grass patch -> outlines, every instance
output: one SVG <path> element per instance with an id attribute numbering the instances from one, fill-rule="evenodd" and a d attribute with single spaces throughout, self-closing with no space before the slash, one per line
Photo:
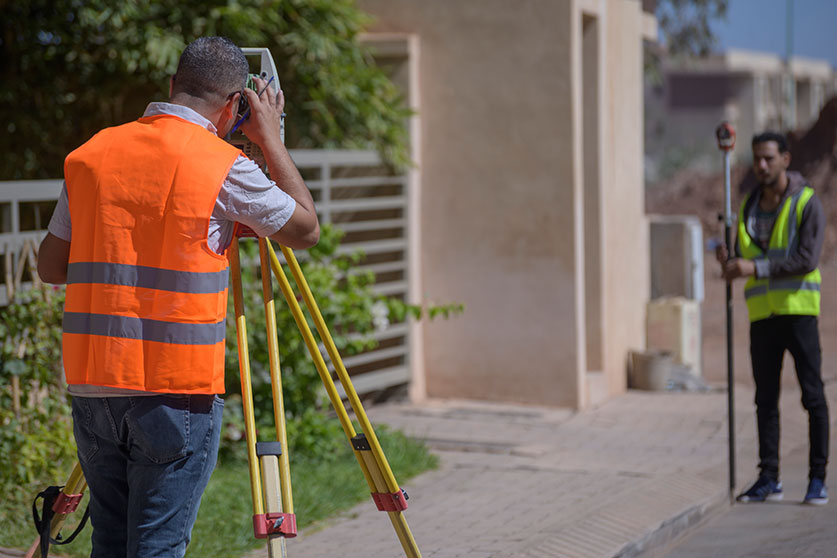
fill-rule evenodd
<path id="1" fill-rule="evenodd" d="M 186 558 L 206 558 L 238 556 L 265 544 L 252 536 L 252 505 L 247 462 L 229 460 L 219 463 L 205 492 Z M 294 505 L 298 525 L 300 529 L 347 509 L 364 500 L 371 500 L 368 488 L 355 458 L 347 443 L 343 443 L 340 450 L 322 459 L 313 460 L 291 454 L 291 468 Z M 377 434 L 392 469 L 401 484 L 420 473 L 435 468 L 438 460 L 423 444 L 407 437 L 400 432 L 379 428 Z M 7 500 L 0 505 L 0 546 L 26 548 L 36 538 L 31 518 L 31 502 L 21 500 L 13 504 Z M 88 525 L 75 541 L 68 546 L 52 548 L 50 554 L 82 558 L 90 554 L 90 529 Z M 32 497 L 42 488 L 31 490 Z M 66 528 L 62 532 L 68 534 L 72 531 Z"/>
<path id="2" fill-rule="evenodd" d="M 252 529 L 252 506 L 247 462 L 221 464 L 215 471 L 203 499 L 186 557 L 207 558 L 235 556 L 264 545 L 264 541 L 255 540 Z M 302 529 L 317 521 L 327 518 L 364 500 L 371 500 L 367 484 L 348 444 L 343 444 L 342 449 L 325 459 L 317 461 L 291 455 L 292 492 L 298 528 Z M 423 444 L 407 437 L 401 433 L 380 428 L 376 433 L 399 483 L 437 466 L 438 458 L 428 452 Z"/>

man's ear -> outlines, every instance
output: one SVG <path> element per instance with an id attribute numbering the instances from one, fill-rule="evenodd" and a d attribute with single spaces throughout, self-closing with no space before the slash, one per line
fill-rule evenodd
<path id="1" fill-rule="evenodd" d="M 237 116 L 238 112 L 239 101 L 241 96 L 241 92 L 235 94 L 228 98 L 225 104 L 225 115 L 227 115 L 231 118 Z"/>
<path id="2" fill-rule="evenodd" d="M 790 151 L 785 151 L 787 152 L 782 153 L 783 160 L 784 162 L 784 166 L 787 170 L 791 161 L 791 155 Z"/>

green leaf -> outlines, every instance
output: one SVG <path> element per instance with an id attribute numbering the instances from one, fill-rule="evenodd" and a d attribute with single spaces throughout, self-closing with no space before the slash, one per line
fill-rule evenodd
<path id="1" fill-rule="evenodd" d="M 4 362 L 3 367 L 3 371 L 8 374 L 16 376 L 22 376 L 26 371 L 26 366 L 24 362 L 20 360 L 12 360 Z"/>

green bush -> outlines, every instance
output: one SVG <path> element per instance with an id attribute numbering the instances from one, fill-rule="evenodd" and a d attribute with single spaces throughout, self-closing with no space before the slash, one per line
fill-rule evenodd
<path id="1" fill-rule="evenodd" d="M 61 378 L 61 320 L 64 296 L 63 289 L 42 285 L 20 293 L 10 305 L 0 310 L 0 341 L 2 345 L 0 352 L 0 451 L 0 491 L 14 499 L 33 496 L 30 492 L 33 486 L 57 479 L 75 458 L 69 400 Z"/>
<path id="2" fill-rule="evenodd" d="M 62 378 L 61 355 L 61 323 L 65 289 L 48 286 L 39 286 L 19 294 L 13 303 L 1 310 L 0 339 L 3 343 L 0 360 L 0 488 L 12 492 L 12 500 L 31 499 L 33 487 L 65 481 L 59 476 L 69 471 L 75 459 L 70 403 Z M 341 355 L 351 355 L 375 345 L 369 335 L 390 320 L 401 321 L 409 315 L 421 317 L 423 309 L 372 293 L 373 274 L 351 270 L 362 256 L 335 256 L 342 233 L 327 225 L 322 228 L 321 241 L 302 258 L 301 266 Z M 342 435 L 339 423 L 330 413 L 319 376 L 285 301 L 276 287 L 276 313 L 287 428 L 291 452 L 313 459 L 327 459 L 334 454 Z M 256 241 L 243 241 L 242 257 L 251 264 L 243 266 L 242 275 L 246 302 L 254 404 L 260 440 L 275 437 L 272 408 L 272 395 L 268 363 L 268 346 Z M 227 340 L 227 401 L 222 439 L 222 457 L 240 459 L 246 458 L 240 390 L 234 314 L 230 295 Z M 429 307 L 429 316 L 461 311 L 460 305 Z M 18 397 L 13 394 L 12 384 L 20 385 Z"/>
<path id="3" fill-rule="evenodd" d="M 396 298 L 377 295 L 373 292 L 374 274 L 353 269 L 362 257 L 360 253 L 338 257 L 337 252 L 343 233 L 329 225 L 323 225 L 319 243 L 300 258 L 300 266 L 341 356 L 349 356 L 374 347 L 377 343 L 371 336 L 377 328 L 406 320 L 410 316 L 419 319 L 425 313 L 421 307 L 408 304 Z M 334 434 L 340 432 L 340 426 L 336 419 L 327 415 L 329 406 L 320 378 L 290 310 L 275 280 L 273 280 L 283 393 L 290 451 L 321 458 L 334 454 Z M 257 243 L 253 241 L 241 241 L 243 298 L 245 302 L 255 416 L 260 439 L 266 439 L 273 433 L 272 394 L 269 369 L 268 346 Z M 226 376 L 228 393 L 222 451 L 223 457 L 244 456 L 240 441 L 244 434 L 244 423 L 240 402 L 239 369 L 235 320 L 231 318 L 227 320 Z M 431 317 L 461 312 L 461 304 L 427 307 L 427 315 Z M 234 316 L 232 296 L 230 296 L 228 316 Z M 306 318 L 313 333 L 316 329 L 306 310 Z M 286 275 L 293 285 L 292 276 L 287 266 L 283 266 Z M 299 293 L 297 297 L 304 309 Z"/>

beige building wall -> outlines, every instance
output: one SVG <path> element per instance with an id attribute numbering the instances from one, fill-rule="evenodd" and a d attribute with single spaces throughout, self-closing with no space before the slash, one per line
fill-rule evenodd
<path id="1" fill-rule="evenodd" d="M 643 44 L 637 37 L 637 29 L 649 22 L 633 2 L 609 2 L 607 15 L 607 41 L 606 80 L 604 89 L 607 93 L 606 126 L 607 147 L 603 162 L 607 179 L 604 211 L 606 279 L 605 301 L 607 330 L 605 365 L 609 393 L 621 393 L 626 389 L 627 375 L 618 372 L 625 371 L 629 349 L 645 348 L 645 309 L 650 296 L 649 228 L 644 208 L 643 135 Z M 656 32 L 647 29 L 649 35 L 656 36 Z"/>
<path id="2" fill-rule="evenodd" d="M 648 297 L 648 240 L 642 208 L 642 31 L 648 22 L 637 0 L 458 0 L 360 0 L 360 6 L 378 18 L 369 32 L 417 37 L 418 121 L 420 143 L 419 280 L 426 301 L 465 303 L 463 316 L 423 323 L 423 370 L 416 371 L 423 389 L 414 396 L 470 398 L 579 408 L 625 389 L 625 362 L 628 350 L 643 347 L 644 305 Z M 584 37 L 584 23 L 595 23 L 598 33 Z M 582 70 L 591 59 L 598 60 L 593 74 Z M 584 134 L 581 127 L 592 122 L 595 132 Z M 582 99 L 593 93 L 586 114 Z"/>

